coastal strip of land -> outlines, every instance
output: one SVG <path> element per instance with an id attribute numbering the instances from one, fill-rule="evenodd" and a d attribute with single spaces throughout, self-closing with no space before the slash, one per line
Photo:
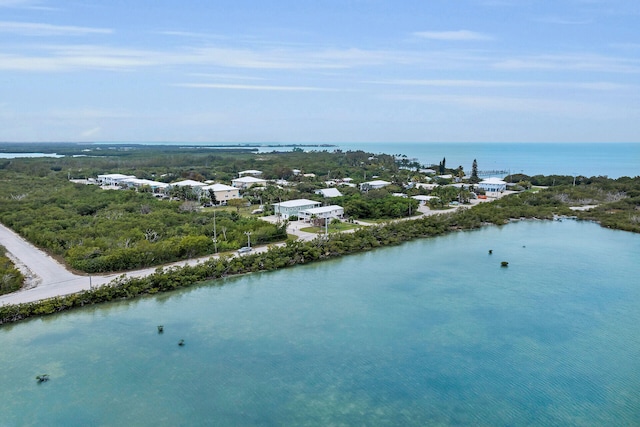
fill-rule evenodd
<path id="1" fill-rule="evenodd" d="M 40 249 L 28 242 L 12 230 L 0 223 L 0 244 L 7 249 L 7 253 L 17 267 L 26 278 L 25 286 L 19 291 L 4 295 L 0 295 L 0 305 L 28 303 L 71 294 L 93 289 L 108 284 L 119 277 L 136 278 L 150 276 L 160 267 L 167 268 L 194 265 L 219 256 L 213 255 L 201 257 L 160 266 L 156 266 L 127 272 L 95 275 L 77 274 L 70 271 L 61 263 Z M 316 238 L 317 234 L 302 231 L 299 225 L 293 223 L 288 226 L 288 233 L 303 241 L 308 241 Z M 454 211 L 458 208 L 449 209 L 444 211 L 433 211 L 426 207 L 421 207 L 420 216 L 426 216 Z M 253 247 L 253 253 L 259 253 L 268 250 L 268 246 Z"/>

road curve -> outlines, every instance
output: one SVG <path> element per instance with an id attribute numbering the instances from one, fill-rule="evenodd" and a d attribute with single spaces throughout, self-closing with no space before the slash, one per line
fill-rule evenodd
<path id="1" fill-rule="evenodd" d="M 8 255 L 26 278 L 25 286 L 21 290 L 8 294 L 0 295 L 0 305 L 25 303 L 75 293 L 104 285 L 121 276 L 130 277 L 144 277 L 154 273 L 159 267 L 168 268 L 176 266 L 195 265 L 220 255 L 207 256 L 133 271 L 100 275 L 76 274 L 70 271 L 62 264 L 38 248 L 32 245 L 6 226 L 0 224 L 0 244 L 6 248 Z M 255 247 L 252 253 L 261 252 L 268 250 L 268 246 Z M 235 252 L 225 254 L 235 256 Z"/>

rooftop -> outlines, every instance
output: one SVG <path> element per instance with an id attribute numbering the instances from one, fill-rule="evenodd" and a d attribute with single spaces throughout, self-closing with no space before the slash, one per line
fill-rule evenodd
<path id="1" fill-rule="evenodd" d="M 298 207 L 312 205 L 319 205 L 322 203 L 316 201 L 305 199 L 294 199 L 296 200 L 291 200 L 279 203 L 274 203 L 274 206 L 289 207 Z"/>

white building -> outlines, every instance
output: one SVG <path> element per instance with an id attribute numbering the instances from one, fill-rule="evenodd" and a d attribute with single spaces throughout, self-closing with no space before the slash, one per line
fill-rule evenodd
<path id="1" fill-rule="evenodd" d="M 151 188 L 152 192 L 156 193 L 160 193 L 165 191 L 169 188 L 170 184 L 149 180 L 145 179 L 131 178 L 127 178 L 121 182 L 129 187 L 133 187 L 138 189 L 143 187 L 147 187 Z"/>
<path id="2" fill-rule="evenodd" d="M 98 183 L 101 185 L 117 185 L 122 184 L 124 180 L 129 179 L 135 179 L 136 177 L 132 175 L 125 175 L 115 173 L 117 174 L 106 174 L 98 175 Z"/>
<path id="3" fill-rule="evenodd" d="M 374 180 L 372 181 L 364 182 L 360 184 L 360 190 L 380 189 L 387 186 L 391 184 L 392 183 L 382 180 Z"/>
<path id="4" fill-rule="evenodd" d="M 170 184 L 170 186 L 183 187 L 189 186 L 193 188 L 202 187 L 206 186 L 207 184 L 198 181 L 192 180 L 184 180 L 182 181 L 174 182 Z"/>
<path id="5" fill-rule="evenodd" d="M 422 183 L 415 183 L 415 188 L 423 188 L 430 191 L 438 187 L 438 184 Z"/>
<path id="6" fill-rule="evenodd" d="M 311 222 L 312 218 L 327 219 L 331 219 L 335 218 L 339 219 L 343 218 L 344 214 L 344 208 L 340 206 L 336 205 L 332 205 L 328 206 L 320 207 L 306 209 L 299 211 L 299 218 L 306 222 Z"/>
<path id="7" fill-rule="evenodd" d="M 201 188 L 203 197 L 207 197 L 210 195 L 208 193 L 211 189 L 214 193 L 217 204 L 226 204 L 227 201 L 233 199 L 240 199 L 239 189 L 234 187 L 219 183 L 206 186 Z"/>
<path id="8" fill-rule="evenodd" d="M 304 199 L 297 199 L 273 204 L 274 208 L 274 213 L 284 219 L 287 219 L 291 216 L 300 216 L 300 211 L 315 208 L 320 206 L 322 202 L 317 202 L 312 200 Z"/>
<path id="9" fill-rule="evenodd" d="M 242 176 L 244 177 L 237 178 L 232 180 L 232 186 L 236 188 L 245 189 L 249 188 L 256 185 L 266 185 L 267 181 L 263 179 L 258 178 L 251 176 Z"/>
<path id="10" fill-rule="evenodd" d="M 321 189 L 315 190 L 315 194 L 321 195 L 326 198 L 341 197 L 342 193 L 336 188 L 324 188 L 326 189 Z"/>
<path id="11" fill-rule="evenodd" d="M 487 192 L 502 192 L 506 190 L 506 182 L 498 178 L 493 177 L 484 180 L 479 183 L 478 187 Z"/>

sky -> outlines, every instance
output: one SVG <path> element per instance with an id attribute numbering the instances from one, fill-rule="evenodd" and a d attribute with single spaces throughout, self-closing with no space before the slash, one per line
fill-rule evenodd
<path id="1" fill-rule="evenodd" d="M 640 0 L 363 0 L 0 0 L 0 142 L 56 141 L 85 142 L 268 142 L 272 143 L 369 142 L 640 142 Z"/>

